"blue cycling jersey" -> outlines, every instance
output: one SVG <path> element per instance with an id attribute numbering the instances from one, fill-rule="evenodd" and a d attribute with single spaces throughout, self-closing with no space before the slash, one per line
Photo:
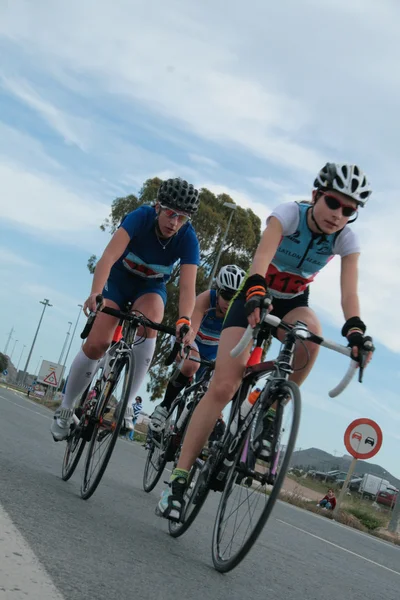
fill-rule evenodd
<path id="1" fill-rule="evenodd" d="M 197 334 L 195 340 L 199 350 L 200 355 L 212 361 L 216 356 L 221 333 L 224 316 L 218 317 L 216 313 L 217 299 L 217 291 L 213 288 L 210 292 L 210 307 L 205 314 L 202 320 Z"/>
<path id="2" fill-rule="evenodd" d="M 156 219 L 156 213 L 155 208 L 148 206 L 142 206 L 125 216 L 120 225 L 128 234 L 130 238 L 127 248 L 121 258 L 116 262 L 111 271 L 112 275 L 121 272 L 149 280 L 155 280 L 161 283 L 168 281 L 177 262 L 181 264 L 199 264 L 199 244 L 194 230 L 190 222 L 184 224 L 172 238 L 160 240 L 157 236 L 155 227 Z"/>

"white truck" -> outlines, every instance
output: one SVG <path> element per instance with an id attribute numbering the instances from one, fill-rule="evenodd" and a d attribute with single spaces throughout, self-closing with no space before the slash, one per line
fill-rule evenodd
<path id="1" fill-rule="evenodd" d="M 370 474 L 365 474 L 360 484 L 359 491 L 362 495 L 368 497 L 375 498 L 380 491 L 386 491 L 387 487 L 391 485 L 389 481 L 381 477 Z"/>

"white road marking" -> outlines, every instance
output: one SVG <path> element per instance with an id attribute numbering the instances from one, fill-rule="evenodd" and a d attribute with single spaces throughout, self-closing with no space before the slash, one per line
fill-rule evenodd
<path id="1" fill-rule="evenodd" d="M 295 529 L 310 536 L 336 548 L 348 553 L 359 558 L 375 565 L 390 572 L 400 576 L 400 572 L 394 570 L 379 563 L 361 555 L 339 545 L 329 541 L 308 531 L 291 524 L 285 521 L 280 519 L 275 519 L 279 522 Z"/>
<path id="2" fill-rule="evenodd" d="M 0 598 L 11 598 L 15 600 L 56 600 L 63 600 L 64 596 L 60 594 L 43 566 L 36 557 L 29 545 L 15 526 L 8 515 L 0 505 L 0 554 L 1 558 L 0 565 Z"/>
<path id="3" fill-rule="evenodd" d="M 27 407 L 17 403 L 1 395 L 0 394 L 0 398 L 6 401 L 11 404 L 28 411 L 39 415 L 44 418 L 52 420 L 52 417 L 45 415 L 42 413 L 38 411 L 33 410 Z M 36 404 L 30 401 L 29 402 L 36 406 Z"/>

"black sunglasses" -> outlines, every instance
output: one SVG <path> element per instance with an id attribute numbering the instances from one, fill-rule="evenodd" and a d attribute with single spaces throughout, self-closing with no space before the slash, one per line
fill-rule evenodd
<path id="1" fill-rule="evenodd" d="M 219 292 L 220 296 L 226 301 L 230 301 L 235 296 L 236 292 L 222 289 L 220 289 Z"/>
<path id="2" fill-rule="evenodd" d="M 343 216 L 347 218 L 353 216 L 357 212 L 357 208 L 350 207 L 345 205 L 339 200 L 337 198 L 330 195 L 325 194 L 323 195 L 325 202 L 329 209 L 334 210 L 341 208 Z"/>

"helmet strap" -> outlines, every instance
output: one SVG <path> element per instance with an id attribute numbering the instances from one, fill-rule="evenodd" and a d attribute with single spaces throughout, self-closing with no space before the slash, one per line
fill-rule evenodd
<path id="1" fill-rule="evenodd" d="M 325 235 L 326 235 L 324 231 L 321 228 L 315 218 L 314 211 L 315 202 L 309 210 L 311 210 L 311 218 L 316 227 L 320 233 L 320 234 Z M 318 198 L 314 201 L 316 202 Z"/>

